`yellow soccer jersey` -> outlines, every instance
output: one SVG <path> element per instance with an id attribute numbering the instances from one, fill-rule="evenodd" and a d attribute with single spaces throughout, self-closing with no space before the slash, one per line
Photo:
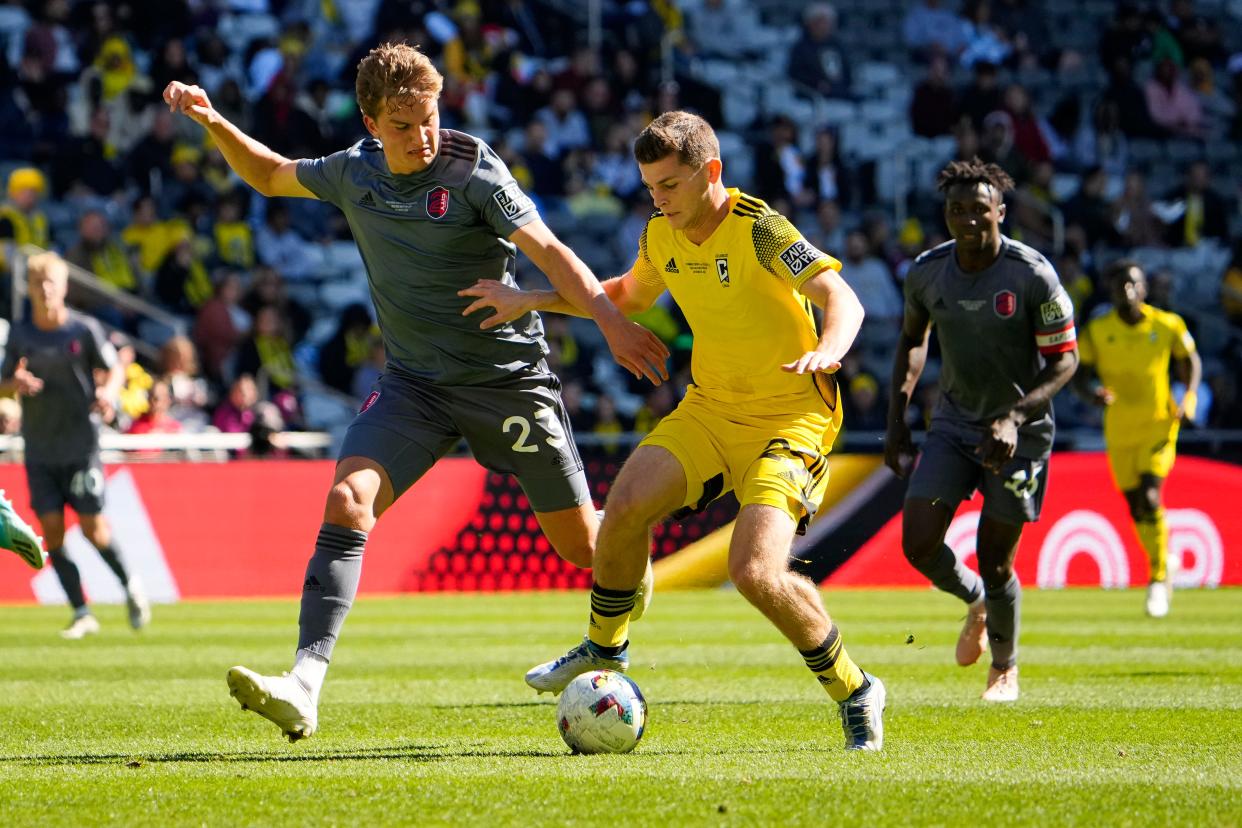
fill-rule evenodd
<path id="1" fill-rule="evenodd" d="M 1090 321 L 1079 341 L 1080 360 L 1083 364 L 1094 365 L 1102 383 L 1114 392 L 1115 400 L 1105 413 L 1106 439 L 1133 433 L 1146 433 L 1152 426 L 1172 420 L 1177 412 L 1170 388 L 1169 365 L 1171 357 L 1186 358 L 1195 350 L 1195 344 L 1182 319 L 1177 314 L 1142 305 L 1143 318 L 1134 326 L 1126 324 L 1114 309 Z"/>
<path id="2" fill-rule="evenodd" d="M 841 262 L 810 245 L 787 219 L 759 200 L 730 187 L 730 213 L 700 246 L 691 242 L 661 214 L 653 215 L 643 233 L 633 274 L 642 284 L 667 288 L 685 316 L 694 336 L 691 364 L 694 384 L 710 399 L 729 405 L 805 393 L 814 380 L 810 376 L 785 373 L 780 366 L 794 361 L 817 345 L 818 335 L 809 299 L 797 291 L 808 279 L 828 269 L 840 270 Z"/>

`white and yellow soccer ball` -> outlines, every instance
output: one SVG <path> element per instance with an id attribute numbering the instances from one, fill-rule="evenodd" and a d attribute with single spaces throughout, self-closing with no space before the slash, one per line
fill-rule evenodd
<path id="1" fill-rule="evenodd" d="M 634 681 L 620 672 L 609 670 L 599 670 L 577 676 L 564 688 L 557 706 L 558 729 L 565 743 L 576 753 L 626 753 L 633 750 L 643 736 L 647 718 L 647 706 L 644 696 Z"/>

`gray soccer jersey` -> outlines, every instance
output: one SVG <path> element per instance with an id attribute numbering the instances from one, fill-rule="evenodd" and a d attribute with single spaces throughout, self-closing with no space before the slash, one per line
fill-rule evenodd
<path id="1" fill-rule="evenodd" d="M 67 323 L 54 331 L 41 330 L 28 320 L 15 324 L 11 331 L 0 376 L 7 380 L 13 376 L 19 358 L 26 357 L 28 370 L 45 383 L 37 395 L 20 397 L 22 408 L 22 433 L 27 463 L 50 464 L 83 464 L 98 451 L 99 419 L 91 410 L 95 400 L 94 369 L 110 370 L 117 360 L 116 349 L 107 341 L 99 322 L 70 310 Z"/>
<path id="2" fill-rule="evenodd" d="M 539 216 L 533 202 L 524 194 L 501 159 L 484 142 L 460 132 L 440 130 L 440 152 L 426 170 L 405 176 L 390 173 L 379 141 L 369 138 L 325 158 L 298 162 L 297 179 L 315 195 L 343 210 L 366 266 L 372 296 L 391 366 L 418 379 L 445 385 L 482 385 L 539 363 L 547 352 L 541 320 L 534 313 L 486 332 L 478 328 L 483 313 L 464 318 L 460 313 L 471 302 L 456 293 L 482 277 L 513 284 L 516 248 L 507 237 Z"/>
<path id="3" fill-rule="evenodd" d="M 1076 346 L 1072 304 L 1050 263 L 1034 249 L 1004 236 L 998 260 L 982 272 L 966 273 L 958 267 L 953 240 L 921 254 L 908 272 L 905 283 L 906 312 L 923 311 L 934 325 L 942 356 L 939 402 L 930 427 L 977 446 L 988 423 L 1007 413 L 1031 388 L 1044 363 L 1041 355 L 1071 350 Z M 1034 414 L 1019 428 L 1018 456 L 1038 458 L 1050 452 L 1054 433 L 1052 404 Z"/>

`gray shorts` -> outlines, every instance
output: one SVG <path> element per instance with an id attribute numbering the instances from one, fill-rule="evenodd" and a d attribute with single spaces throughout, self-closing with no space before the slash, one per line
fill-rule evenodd
<path id="1" fill-rule="evenodd" d="M 374 460 L 385 469 L 398 498 L 464 437 L 478 463 L 492 471 L 516 476 L 535 512 L 547 512 L 573 508 L 591 500 L 582 463 L 573 440 L 571 426 L 560 396 L 560 381 L 552 374 L 531 372 L 516 374 L 502 382 L 483 386 L 436 386 L 389 372 L 380 377 L 346 434 L 338 457 L 360 456 Z"/>
<path id="2" fill-rule="evenodd" d="M 954 512 L 963 500 L 970 499 L 976 489 L 983 495 L 982 515 L 1013 526 L 1038 520 L 1047 484 L 1049 460 L 1047 456 L 1035 459 L 1013 457 L 998 474 L 984 469 L 972 445 L 933 430 L 928 435 L 922 447 L 906 493 L 906 500 L 917 498 L 943 502 Z"/>
<path id="3" fill-rule="evenodd" d="M 53 513 L 60 515 L 67 504 L 80 515 L 96 515 L 102 512 L 104 505 L 105 478 L 99 455 L 95 454 L 83 462 L 64 464 L 49 464 L 27 461 L 26 470 L 32 510 L 38 515 Z"/>

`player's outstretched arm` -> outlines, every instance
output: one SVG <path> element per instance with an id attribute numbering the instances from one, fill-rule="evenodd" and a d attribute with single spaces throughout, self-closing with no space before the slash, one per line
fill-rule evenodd
<path id="1" fill-rule="evenodd" d="M 667 347 L 650 331 L 628 320 L 611 300 L 596 278 L 576 254 L 557 239 L 550 229 L 540 220 L 535 220 L 516 230 L 510 238 L 546 275 L 559 295 L 577 310 L 594 319 L 604 336 L 616 361 L 637 377 L 645 377 L 657 385 L 668 379 L 666 361 L 669 355 Z"/>
<path id="2" fill-rule="evenodd" d="M 173 81 L 164 89 L 163 98 L 172 112 L 180 112 L 201 125 L 209 132 L 231 168 L 249 185 L 265 196 L 316 198 L 314 194 L 299 182 L 296 175 L 297 162 L 286 158 L 245 134 L 214 109 L 205 91 L 200 87 Z"/>

